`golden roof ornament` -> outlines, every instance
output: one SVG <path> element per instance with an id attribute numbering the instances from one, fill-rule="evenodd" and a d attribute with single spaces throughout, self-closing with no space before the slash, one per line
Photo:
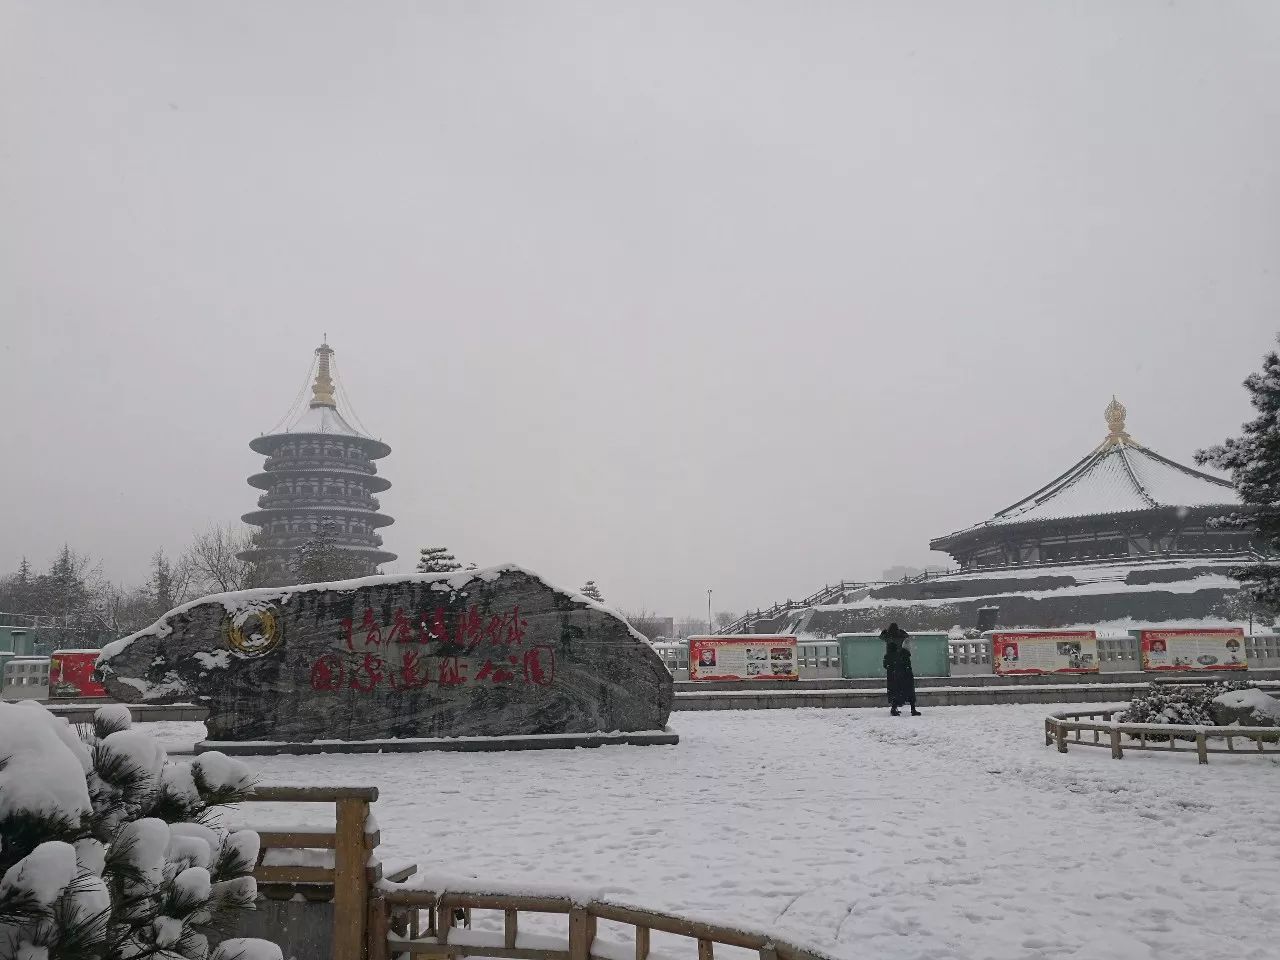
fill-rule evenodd
<path id="1" fill-rule="evenodd" d="M 1113 395 L 1112 399 L 1105 409 L 1104 417 L 1109 429 L 1109 434 L 1103 444 L 1104 449 L 1127 443 L 1132 443 L 1132 439 L 1125 430 L 1127 410 Z"/>
<path id="2" fill-rule="evenodd" d="M 334 395 L 334 383 L 330 373 L 330 359 L 334 352 L 327 342 L 322 342 L 315 352 L 318 357 L 318 368 L 312 388 L 313 397 L 308 405 L 312 408 L 323 407 L 336 408 L 336 403 Z"/>

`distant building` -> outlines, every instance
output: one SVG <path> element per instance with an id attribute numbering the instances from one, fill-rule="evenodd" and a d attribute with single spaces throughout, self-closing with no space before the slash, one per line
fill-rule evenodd
<path id="1" fill-rule="evenodd" d="M 1104 413 L 1110 432 L 1100 446 L 1046 486 L 981 523 L 931 541 L 931 549 L 950 553 L 964 571 L 1034 565 L 1155 559 L 1218 560 L 1227 555 L 1245 556 L 1258 549 L 1252 531 L 1210 527 L 1207 520 L 1240 510 L 1240 499 L 1231 484 L 1168 459 L 1134 441 L 1125 430 L 1126 410 L 1114 397 Z"/>
<path id="2" fill-rule="evenodd" d="M 978 628 L 980 609 L 999 626 L 1036 627 L 1106 624 L 1118 626 L 1225 619 L 1226 599 L 1240 587 L 1228 574 L 1233 567 L 1266 558 L 1264 546 L 1254 531 L 1212 526 L 1211 519 L 1241 511 L 1240 499 L 1230 483 L 1170 460 L 1136 442 L 1126 433 L 1126 409 L 1114 398 L 1104 411 L 1109 434 L 1097 448 L 1047 485 L 986 520 L 931 541 L 930 548 L 950 553 L 960 566 L 953 570 L 892 584 L 842 582 L 798 603 L 781 604 L 740 620 L 734 627 L 741 632 L 786 631 L 824 636 L 879 629 L 893 619 L 908 629 Z"/>
<path id="3" fill-rule="evenodd" d="M 629 624 L 649 640 L 670 639 L 676 637 L 674 617 L 667 617 L 654 616 L 650 617 L 637 617 L 629 620 Z"/>
<path id="4" fill-rule="evenodd" d="M 377 494 L 389 489 L 391 483 L 378 475 L 374 461 L 388 456 L 390 446 L 355 429 L 338 409 L 331 369 L 332 350 L 326 342 L 316 349 L 316 373 L 307 407 L 282 432 L 262 435 L 250 442 L 250 448 L 266 457 L 262 471 L 248 478 L 248 484 L 265 492 L 258 499 L 258 509 L 242 516 L 244 521 L 261 528 L 257 545 L 239 556 L 259 564 L 269 582 L 283 581 L 291 553 L 328 523 L 336 546 L 360 559 L 367 573 L 374 573 L 378 565 L 397 559 L 395 554 L 382 550 L 383 539 L 376 531 L 394 520 L 381 512 Z"/>

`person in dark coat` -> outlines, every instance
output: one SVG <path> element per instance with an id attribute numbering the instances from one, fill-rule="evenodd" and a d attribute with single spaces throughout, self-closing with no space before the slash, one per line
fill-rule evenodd
<path id="1" fill-rule="evenodd" d="M 904 704 L 910 704 L 912 717 L 921 715 L 916 707 L 916 692 L 910 652 L 905 645 L 910 636 L 895 623 L 891 623 L 880 635 L 886 646 L 883 663 L 887 676 L 887 691 L 892 715 L 899 716 L 899 707 Z"/>

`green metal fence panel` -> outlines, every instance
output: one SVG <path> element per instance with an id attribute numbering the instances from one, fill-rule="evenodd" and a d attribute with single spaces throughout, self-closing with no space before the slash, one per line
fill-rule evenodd
<path id="1" fill-rule="evenodd" d="M 885 647 L 884 642 L 878 634 L 840 634 L 837 638 L 840 645 L 841 677 L 848 679 L 885 678 L 886 674 L 882 663 Z M 947 633 L 915 633 L 910 635 L 908 646 L 912 656 L 912 668 L 916 677 L 950 677 L 950 660 Z"/>

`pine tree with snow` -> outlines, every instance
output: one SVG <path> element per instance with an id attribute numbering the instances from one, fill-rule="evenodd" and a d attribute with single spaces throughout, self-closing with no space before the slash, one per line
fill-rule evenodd
<path id="1" fill-rule="evenodd" d="M 449 573 L 461 569 L 461 565 L 457 561 L 455 556 L 448 552 L 448 548 L 443 546 L 425 547 L 420 550 L 420 556 L 417 566 L 417 571 L 423 573 Z"/>
<path id="2" fill-rule="evenodd" d="M 78 735 L 68 722 L 31 701 L 18 704 L 0 703 L 0 957 L 24 960 L 234 960 L 280 960 L 280 948 L 261 940 L 227 941 L 210 955 L 207 936 L 226 918 L 255 904 L 256 885 L 252 875 L 260 840 L 254 831 L 226 832 L 211 815 L 214 808 L 245 799 L 254 784 L 244 764 L 217 753 L 202 754 L 189 763 L 172 763 L 152 737 L 130 728 L 128 709 L 118 705 L 99 708 L 92 724 Z"/>
<path id="3" fill-rule="evenodd" d="M 316 525 L 313 535 L 293 550 L 289 562 L 289 571 L 295 583 L 323 583 L 360 577 L 367 574 L 367 565 L 353 552 L 342 547 L 339 542 L 339 528 L 336 522 L 329 518 L 324 518 Z"/>
<path id="4" fill-rule="evenodd" d="M 582 587 L 580 591 L 581 593 L 597 603 L 604 603 L 603 597 L 594 580 L 588 580 Z"/>
<path id="5" fill-rule="evenodd" d="M 1280 354 L 1273 350 L 1264 358 L 1262 371 L 1249 376 L 1244 383 L 1258 416 L 1244 425 L 1242 434 L 1219 445 L 1197 453 L 1197 462 L 1229 472 L 1246 509 L 1244 513 L 1218 519 L 1216 524 L 1246 529 L 1254 526 L 1267 547 L 1280 554 Z M 1280 562 L 1251 564 L 1231 571 L 1251 597 L 1268 610 L 1280 613 Z"/>

